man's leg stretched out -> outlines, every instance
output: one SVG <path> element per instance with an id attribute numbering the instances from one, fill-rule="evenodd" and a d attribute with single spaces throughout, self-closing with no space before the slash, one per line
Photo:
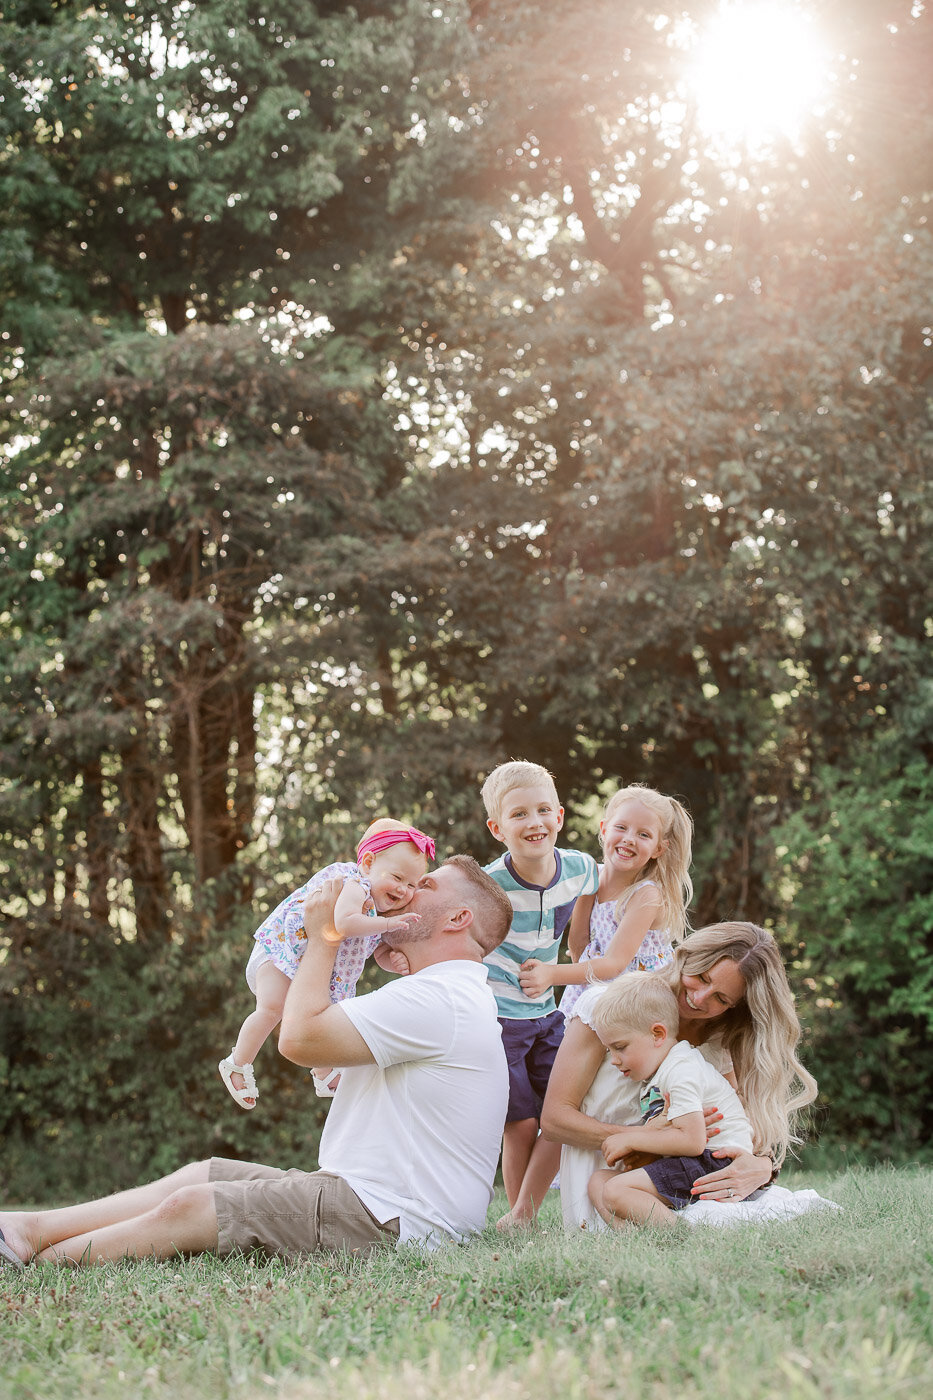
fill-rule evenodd
<path id="1" fill-rule="evenodd" d="M 0 1216 L 6 1244 L 26 1263 L 32 1258 L 93 1263 L 130 1258 L 171 1258 L 178 1254 L 259 1249 L 273 1255 L 292 1256 L 324 1250 L 359 1253 L 399 1241 L 398 1217 L 380 1223 L 341 1177 L 327 1171 L 307 1172 L 216 1158 L 187 1166 L 157 1182 L 93 1202 L 39 1213 L 11 1212 Z"/>
<path id="2" fill-rule="evenodd" d="M 195 1253 L 217 1248 L 217 1220 L 209 1178 L 210 1161 L 189 1164 L 158 1181 L 95 1201 L 41 1212 L 11 1212 L 0 1215 L 0 1224 L 7 1243 L 25 1262 L 36 1256 L 41 1260 L 69 1259 L 78 1262 L 101 1262 L 131 1257 L 169 1258 L 178 1253 Z"/>

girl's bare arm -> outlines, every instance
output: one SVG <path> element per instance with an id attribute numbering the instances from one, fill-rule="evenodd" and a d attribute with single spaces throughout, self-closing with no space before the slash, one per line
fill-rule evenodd
<path id="1" fill-rule="evenodd" d="M 662 907 L 660 898 L 655 890 L 648 888 L 634 893 L 604 955 L 591 960 L 589 966 L 594 976 L 600 980 L 610 980 L 619 975 L 633 960 Z"/>
<path id="2" fill-rule="evenodd" d="M 580 896 L 575 902 L 571 917 L 568 933 L 568 950 L 574 963 L 578 962 L 589 941 L 589 927 L 591 914 L 596 900 L 596 892 L 592 894 Z"/>
<path id="3" fill-rule="evenodd" d="M 347 878 L 343 884 L 334 913 L 334 926 L 341 940 L 353 937 L 364 937 L 377 933 L 383 933 L 390 929 L 395 932 L 403 931 L 418 921 L 418 915 L 401 912 L 397 914 L 372 916 L 363 912 L 367 897 L 364 888 L 355 880 Z"/>
<path id="4" fill-rule="evenodd" d="M 528 997 L 541 995 L 548 987 L 586 984 L 591 979 L 608 981 L 619 975 L 633 960 L 661 907 L 661 901 L 652 889 L 644 889 L 633 897 L 604 955 L 582 962 L 545 964 L 533 959 L 526 961 L 519 970 L 519 978 L 522 989 Z"/>

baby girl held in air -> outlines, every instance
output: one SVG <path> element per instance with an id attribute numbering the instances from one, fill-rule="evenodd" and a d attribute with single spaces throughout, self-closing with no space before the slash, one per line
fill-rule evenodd
<path id="1" fill-rule="evenodd" d="M 254 933 L 254 946 L 246 968 L 246 981 L 256 997 L 256 1009 L 245 1019 L 231 1053 L 219 1063 L 220 1076 L 233 1098 L 243 1109 L 254 1109 L 259 1095 L 253 1068 L 255 1056 L 281 1019 L 289 986 L 307 945 L 303 924 L 303 907 L 309 895 L 330 880 L 343 880 L 334 915 L 336 938 L 340 942 L 330 986 L 331 1003 L 353 997 L 367 957 L 372 956 L 387 970 L 403 974 L 409 971 L 405 955 L 382 946 L 383 935 L 404 933 L 417 922 L 419 915 L 404 912 L 436 851 L 433 839 L 397 820 L 385 818 L 372 822 L 357 845 L 356 862 L 337 862 L 322 868 L 278 905 Z M 332 1097 L 339 1074 L 333 1067 L 315 1067 L 312 1071 L 316 1092 L 322 1097 Z"/>

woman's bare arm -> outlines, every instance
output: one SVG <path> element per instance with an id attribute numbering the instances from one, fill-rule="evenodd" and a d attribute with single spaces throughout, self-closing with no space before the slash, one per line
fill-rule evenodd
<path id="1" fill-rule="evenodd" d="M 580 1106 L 606 1056 L 606 1050 L 596 1033 L 575 1017 L 568 1025 L 552 1070 L 541 1113 L 541 1132 L 546 1139 L 598 1151 L 606 1137 L 618 1124 L 606 1123 L 582 1113 Z"/>

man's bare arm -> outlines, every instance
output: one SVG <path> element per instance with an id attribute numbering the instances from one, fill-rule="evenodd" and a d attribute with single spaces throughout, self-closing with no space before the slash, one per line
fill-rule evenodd
<path id="1" fill-rule="evenodd" d="M 325 930 L 333 930 L 333 912 L 341 882 L 332 881 L 311 896 L 305 905 L 304 923 L 309 942 L 287 995 L 279 1036 L 279 1051 L 286 1059 L 305 1067 L 324 1065 L 350 1066 L 375 1063 L 366 1043 L 339 1005 L 330 1003 L 329 986 L 338 944 L 327 940 L 323 935 Z"/>

